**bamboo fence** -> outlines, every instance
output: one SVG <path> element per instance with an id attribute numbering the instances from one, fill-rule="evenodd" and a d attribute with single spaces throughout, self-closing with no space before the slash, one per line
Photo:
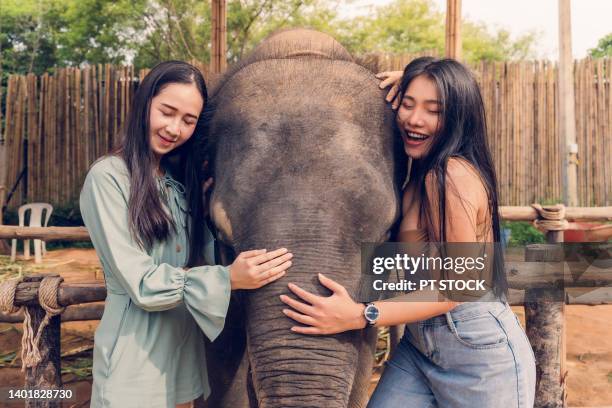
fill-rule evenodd
<path id="1" fill-rule="evenodd" d="M 73 204 L 76 200 L 89 165 L 97 158 L 111 150 L 116 143 L 120 128 L 126 118 L 135 88 L 147 71 L 143 70 L 135 74 L 133 67 L 115 67 L 108 64 L 83 68 L 61 68 L 53 75 L 45 74 L 39 77 L 14 75 L 9 77 L 6 94 L 6 111 L 0 113 L 6 122 L 4 133 L 7 150 L 7 179 L 0 181 L 8 190 L 14 185 L 23 168 L 27 166 L 27 180 L 22 180 L 8 208 L 15 208 L 23 202 L 42 201 L 61 206 Z M 535 202 L 560 201 L 562 193 L 556 101 L 557 83 L 557 69 L 554 63 L 542 61 L 527 62 L 483 62 L 472 67 L 482 91 L 489 129 L 489 143 L 497 171 L 500 189 L 500 205 L 525 205 Z M 575 62 L 576 128 L 579 162 L 578 171 L 579 206 L 606 206 L 612 204 L 612 59 L 581 59 Z M 356 59 L 373 71 L 402 69 L 415 55 L 396 55 L 370 54 Z M 211 78 L 203 64 L 196 63 L 206 76 Z M 24 163 L 24 147 L 27 139 L 27 163 Z"/>

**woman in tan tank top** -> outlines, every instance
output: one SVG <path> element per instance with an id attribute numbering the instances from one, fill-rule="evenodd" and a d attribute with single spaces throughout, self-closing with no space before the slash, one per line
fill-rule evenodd
<path id="1" fill-rule="evenodd" d="M 325 335 L 372 326 L 388 326 L 407 324 L 408 329 L 386 367 L 368 407 L 532 407 L 535 391 L 535 362 L 529 343 L 518 321 L 506 302 L 507 285 L 500 245 L 500 237 L 496 177 L 487 142 L 485 112 L 479 88 L 470 70 L 455 60 L 425 57 L 414 60 L 402 72 L 382 73 L 381 87 L 395 84 L 387 99 L 397 108 L 396 120 L 406 153 L 412 160 L 409 182 L 403 193 L 401 222 L 397 239 L 402 242 L 470 243 L 494 248 L 490 255 L 487 269 L 490 274 L 488 301 L 459 302 L 446 297 L 439 301 L 419 301 L 420 290 L 401 297 L 406 301 L 378 301 L 365 305 L 355 302 L 341 285 L 320 274 L 320 282 L 334 293 L 328 297 L 317 296 L 289 283 L 289 288 L 301 301 L 282 295 L 281 300 L 291 307 L 283 312 L 301 325 L 292 327 L 293 332 L 312 335 Z"/>

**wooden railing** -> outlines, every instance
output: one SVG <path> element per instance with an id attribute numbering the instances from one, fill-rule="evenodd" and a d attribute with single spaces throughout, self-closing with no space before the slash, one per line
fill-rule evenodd
<path id="1" fill-rule="evenodd" d="M 547 231 L 546 236 L 547 244 L 527 245 L 525 253 L 525 262 L 506 262 L 511 293 L 509 301 L 514 305 L 525 305 L 526 331 L 536 356 L 538 379 L 535 407 L 565 407 L 565 341 L 564 314 L 565 304 L 593 304 L 612 303 L 611 295 L 612 289 L 600 291 L 599 297 L 591 297 L 586 303 L 578 297 L 571 297 L 563 290 L 574 287 L 594 287 L 612 285 L 612 270 L 592 267 L 576 279 L 563 273 L 562 268 L 544 269 L 544 262 L 559 262 L 558 243 L 562 242 L 563 231 Z M 106 292 L 103 284 L 87 284 L 61 283 L 57 295 L 59 304 L 67 307 L 61 316 L 61 321 L 76 320 L 96 320 L 101 318 L 103 305 L 90 303 L 105 300 Z M 54 372 L 32 369 L 26 370 L 26 386 L 35 389 L 47 385 L 51 387 L 61 385 L 59 353 L 52 350 L 60 344 L 60 315 L 53 317 L 45 330 L 54 336 L 43 335 L 39 348 L 43 361 L 40 366 L 55 367 Z M 85 241 L 90 239 L 85 227 L 59 227 L 39 228 L 0 226 L 0 239 L 27 239 Z M 45 313 L 38 302 L 38 287 L 43 276 L 28 276 L 18 285 L 14 302 L 14 306 L 25 306 L 33 318 L 32 327 L 35 333 Z M 565 211 L 565 220 L 577 220 L 600 221 L 612 220 L 612 207 L 587 208 L 583 207 L 567 207 Z M 500 213 L 503 220 L 522 221 L 532 221 L 542 217 L 533 207 L 500 207 Z M 21 315 L 0 314 L 0 322 L 17 322 L 23 320 Z M 555 289 L 554 283 L 561 284 Z"/>

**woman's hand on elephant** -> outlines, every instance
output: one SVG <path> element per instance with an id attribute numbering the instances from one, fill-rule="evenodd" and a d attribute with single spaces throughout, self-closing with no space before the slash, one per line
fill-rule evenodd
<path id="1" fill-rule="evenodd" d="M 289 260 L 294 256 L 285 248 L 281 248 L 267 253 L 266 249 L 241 252 L 229 268 L 231 289 L 254 289 L 259 288 L 284 276 L 287 270 L 293 263 Z"/>
<path id="2" fill-rule="evenodd" d="M 363 313 L 364 308 L 362 304 L 353 301 L 346 289 L 342 285 L 319 273 L 319 279 L 322 284 L 333 292 L 331 296 L 324 297 L 313 294 L 291 283 L 287 286 L 293 293 L 306 303 L 291 298 L 282 294 L 279 299 L 296 310 L 284 309 L 283 314 L 306 326 L 295 326 L 290 329 L 294 332 L 303 334 L 322 335 L 334 334 L 350 330 L 365 328 L 366 323 Z"/>
<path id="3" fill-rule="evenodd" d="M 382 80 L 379 86 L 382 89 L 392 86 L 385 99 L 388 102 L 392 102 L 392 108 L 396 110 L 399 106 L 400 101 L 395 97 L 399 91 L 399 87 L 401 79 L 403 75 L 403 71 L 388 71 L 384 72 L 381 72 L 375 75 L 377 78 Z"/>

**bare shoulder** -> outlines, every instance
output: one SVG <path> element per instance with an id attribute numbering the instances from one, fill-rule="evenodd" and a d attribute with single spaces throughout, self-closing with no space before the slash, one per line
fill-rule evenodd
<path id="1" fill-rule="evenodd" d="M 451 181 L 463 184 L 461 185 L 467 186 L 463 183 L 470 183 L 466 185 L 484 187 L 481 177 L 475 167 L 465 159 L 457 157 L 453 157 L 449 159 L 447 167 L 447 175 Z"/>
<path id="2" fill-rule="evenodd" d="M 454 157 L 448 160 L 447 173 L 448 180 L 452 185 L 453 193 L 468 200 L 474 204 L 486 205 L 488 201 L 486 187 L 480 174 L 473 165 L 463 158 Z"/>
<path id="3" fill-rule="evenodd" d="M 462 202 L 468 203 L 472 206 L 477 207 L 486 206 L 488 201 L 486 189 L 482 179 L 475 167 L 465 159 L 457 157 L 453 157 L 448 160 L 446 171 L 445 189 L 447 198 L 454 197 L 460 198 Z M 435 195 L 437 190 L 437 177 L 432 171 L 426 175 L 425 182 L 427 192 L 431 195 Z M 455 200 L 449 200 L 451 203 Z"/>

